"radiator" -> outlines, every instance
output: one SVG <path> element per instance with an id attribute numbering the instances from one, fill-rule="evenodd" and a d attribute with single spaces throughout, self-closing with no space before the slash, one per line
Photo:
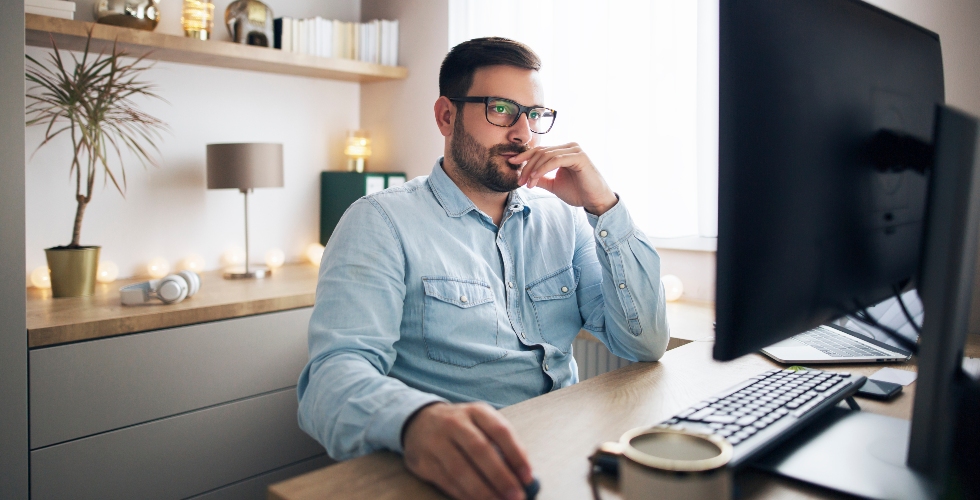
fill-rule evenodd
<path id="1" fill-rule="evenodd" d="M 625 366 L 633 362 L 615 356 L 599 340 L 583 330 L 573 342 L 573 355 L 578 366 L 579 381 L 581 381 Z M 669 350 L 688 344 L 691 340 L 670 337 L 666 349 Z M 975 368 L 980 372 L 980 361 Z"/>
<path id="2" fill-rule="evenodd" d="M 580 381 L 611 371 L 630 364 L 631 362 L 613 355 L 601 342 L 580 337 L 574 340 L 573 345 L 573 355 L 578 366 L 578 372 Z"/>

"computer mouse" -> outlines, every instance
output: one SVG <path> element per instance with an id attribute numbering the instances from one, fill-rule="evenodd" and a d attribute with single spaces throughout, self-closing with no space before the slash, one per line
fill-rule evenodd
<path id="1" fill-rule="evenodd" d="M 532 482 L 526 485 L 525 486 L 525 498 L 528 500 L 535 500 L 536 496 L 540 490 L 540 483 L 537 477 L 533 477 Z"/>

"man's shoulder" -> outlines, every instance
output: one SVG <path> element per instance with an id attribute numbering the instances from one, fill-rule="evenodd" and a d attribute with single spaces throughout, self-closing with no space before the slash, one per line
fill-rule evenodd
<path id="1" fill-rule="evenodd" d="M 426 183 L 428 176 L 419 176 L 401 185 L 393 187 L 364 196 L 360 201 L 382 206 L 392 204 L 412 203 L 426 197 L 428 189 Z"/>

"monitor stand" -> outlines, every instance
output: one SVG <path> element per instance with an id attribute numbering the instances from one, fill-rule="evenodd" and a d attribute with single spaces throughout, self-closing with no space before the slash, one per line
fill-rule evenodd
<path id="1" fill-rule="evenodd" d="M 867 412 L 848 410 L 835 406 L 829 413 L 781 445 L 775 450 L 754 463 L 752 467 L 827 488 L 873 499 L 889 499 L 902 498 L 912 500 L 936 498 L 931 481 L 906 465 L 910 430 L 910 421 Z"/>

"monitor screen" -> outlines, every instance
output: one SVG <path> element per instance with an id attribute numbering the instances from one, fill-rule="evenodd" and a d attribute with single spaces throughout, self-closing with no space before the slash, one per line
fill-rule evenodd
<path id="1" fill-rule="evenodd" d="M 936 104 L 944 103 L 942 57 L 938 35 L 858 0 L 731 0 L 720 4 L 719 197 L 715 359 L 730 360 L 893 296 L 895 289 L 914 285 L 920 258 L 928 176 L 914 171 L 881 171 L 870 160 L 869 141 L 882 128 L 931 142 Z"/>

